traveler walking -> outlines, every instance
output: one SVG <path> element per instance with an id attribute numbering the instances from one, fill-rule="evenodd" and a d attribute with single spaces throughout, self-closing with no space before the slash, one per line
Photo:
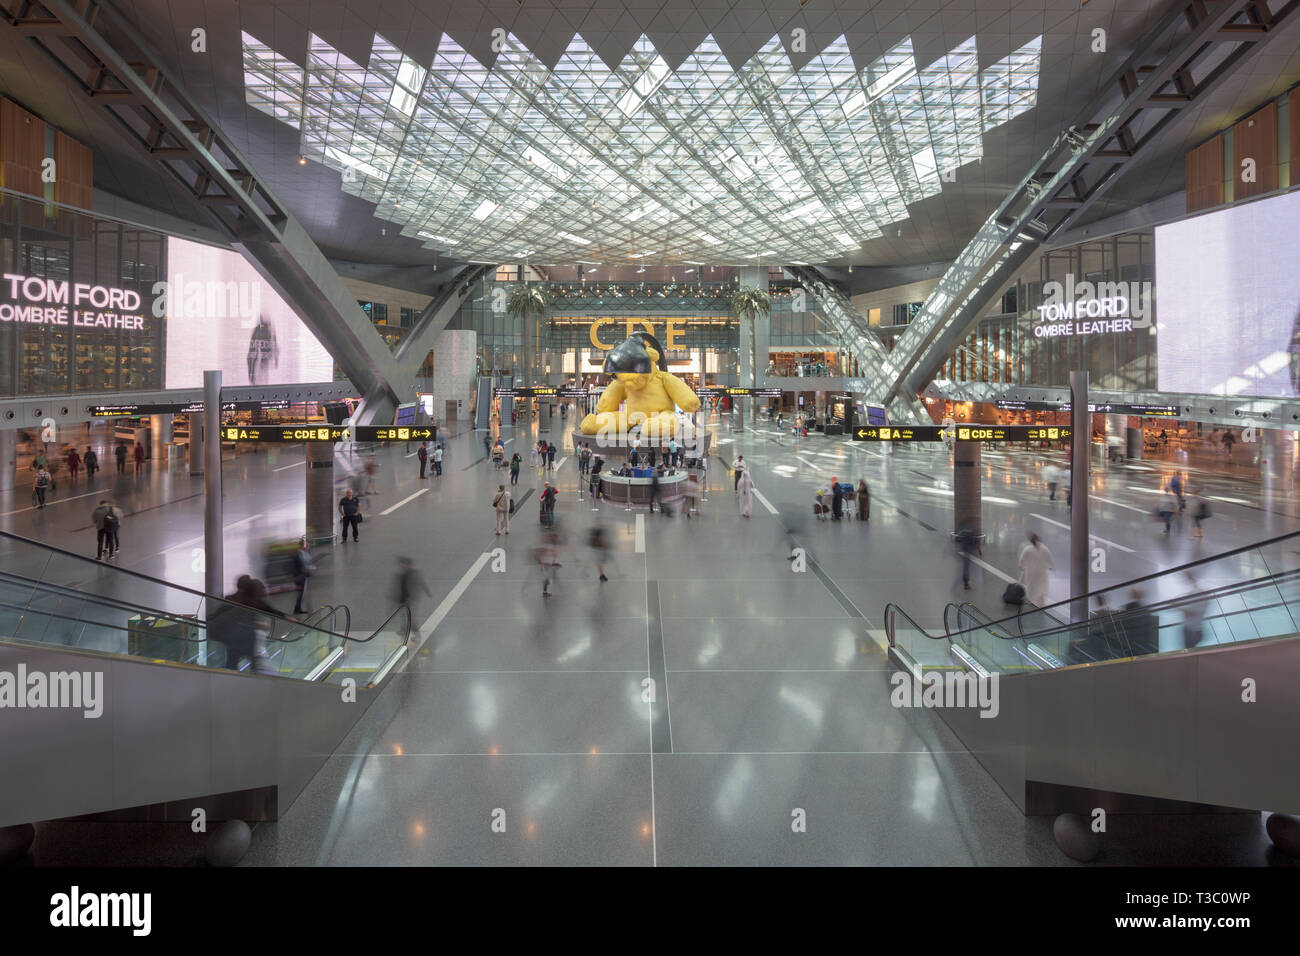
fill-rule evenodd
<path id="1" fill-rule="evenodd" d="M 538 465 L 539 451 L 539 444 L 533 444 L 530 449 L 531 455 L 531 467 L 535 469 Z"/>
<path id="2" fill-rule="evenodd" d="M 970 575 L 973 556 L 982 553 L 979 537 L 972 528 L 967 527 L 962 529 L 954 538 L 961 561 L 963 586 L 965 590 L 970 590 Z"/>
<path id="3" fill-rule="evenodd" d="M 1192 536 L 1199 538 L 1203 537 L 1202 529 L 1201 525 L 1204 520 L 1212 515 L 1208 503 L 1201 492 L 1197 491 L 1195 494 L 1195 501 L 1193 511 L 1194 530 Z"/>
<path id="4" fill-rule="evenodd" d="M 492 449 L 491 437 L 490 433 L 484 435 L 483 441 L 485 460 L 490 461 Z"/>
<path id="5" fill-rule="evenodd" d="M 859 481 L 856 494 L 857 502 L 857 511 L 859 520 L 869 520 L 870 506 L 870 494 L 868 486 L 864 478 Z"/>
<path id="6" fill-rule="evenodd" d="M 494 470 L 498 470 L 504 465 L 504 444 L 499 440 L 492 446 L 491 456 Z"/>
<path id="7" fill-rule="evenodd" d="M 543 533 L 542 542 L 535 552 L 535 559 L 542 570 L 543 576 L 543 597 L 551 596 L 550 587 L 555 568 L 561 567 L 558 561 L 559 539 L 557 534 L 552 530 L 548 530 Z"/>
<path id="8" fill-rule="evenodd" d="M 427 444 L 421 443 L 417 450 L 417 456 L 420 472 L 419 476 L 421 480 L 426 478 L 426 470 L 429 454 Z"/>
<path id="9" fill-rule="evenodd" d="M 143 444 L 137 442 L 134 450 L 135 472 L 135 476 L 138 477 L 142 471 L 145 459 L 145 454 Z"/>
<path id="10" fill-rule="evenodd" d="M 442 477 L 443 448 L 441 444 L 437 444 L 433 451 L 433 456 L 434 472 L 435 476 Z"/>
<path id="11" fill-rule="evenodd" d="M 739 488 L 740 477 L 747 469 L 747 464 L 744 459 L 742 454 L 733 462 L 732 466 L 734 477 L 733 489 L 738 492 Z"/>
<path id="12" fill-rule="evenodd" d="M 37 451 L 32 464 L 31 467 L 34 472 L 48 467 L 44 451 Z"/>
<path id="13" fill-rule="evenodd" d="M 521 456 L 516 452 L 512 457 L 510 463 L 510 485 L 517 485 L 522 462 Z"/>
<path id="14" fill-rule="evenodd" d="M 1049 461 L 1043 467 L 1042 472 L 1043 478 L 1049 491 L 1049 501 L 1055 501 L 1057 489 L 1060 478 L 1060 469 L 1053 463 Z"/>
<path id="15" fill-rule="evenodd" d="M 540 518 L 542 525 L 549 528 L 554 526 L 554 511 L 557 494 L 556 490 L 549 482 L 545 482 L 545 486 L 540 498 Z"/>
<path id="16" fill-rule="evenodd" d="M 348 488 L 344 496 L 339 502 L 338 509 L 342 519 L 342 528 L 341 543 L 346 543 L 348 530 L 351 526 L 354 542 L 358 540 L 358 528 L 362 518 L 360 511 L 360 501 L 355 495 L 353 489 Z"/>
<path id="17" fill-rule="evenodd" d="M 1231 461 L 1232 448 L 1236 438 L 1230 430 L 1225 430 L 1222 441 L 1225 452 L 1226 461 Z"/>
<path id="18" fill-rule="evenodd" d="M 739 476 L 736 489 L 739 497 L 741 515 L 747 518 L 751 516 L 752 509 L 753 487 L 752 479 L 747 468 L 742 468 L 738 472 Z"/>
<path id="19" fill-rule="evenodd" d="M 299 538 L 298 547 L 294 559 L 294 580 L 296 595 L 296 599 L 293 611 L 296 614 L 308 613 L 303 606 L 305 599 L 305 588 L 309 577 L 314 573 L 315 567 L 308 546 L 307 538 Z"/>
<path id="20" fill-rule="evenodd" d="M 226 605 L 219 609 L 209 623 L 209 631 L 218 641 L 226 644 L 226 667 L 238 671 L 240 659 L 247 658 L 254 673 L 277 673 L 269 659 L 267 643 L 271 625 L 270 616 L 285 619 L 287 615 L 270 605 L 266 599 L 267 593 L 264 583 L 246 574 L 238 578 L 236 592 L 226 597 Z"/>
<path id="21" fill-rule="evenodd" d="M 557 448 L 553 443 L 548 443 L 546 451 L 547 465 L 548 472 L 553 471 Z"/>
<path id="22" fill-rule="evenodd" d="M 398 575 L 392 596 L 396 606 L 407 606 L 412 614 L 412 628 L 418 630 L 419 624 L 415 621 L 417 601 L 421 595 L 432 597 L 432 593 L 427 584 L 419 573 L 410 557 L 400 556 L 398 560 Z"/>
<path id="23" fill-rule="evenodd" d="M 601 582 L 608 581 L 605 571 L 605 563 L 608 546 L 604 529 L 602 525 L 598 524 L 592 527 L 589 536 L 589 545 L 593 549 L 595 561 Z"/>
<path id="24" fill-rule="evenodd" d="M 509 535 L 509 518 L 511 506 L 511 494 L 504 484 L 500 484 L 493 499 L 492 505 L 495 512 L 495 534 L 499 536 L 503 531 Z"/>
<path id="25" fill-rule="evenodd" d="M 52 478 L 49 471 L 42 464 L 37 471 L 34 479 L 33 490 L 38 509 L 43 509 L 46 505 L 46 494 L 52 483 Z"/>
<path id="26" fill-rule="evenodd" d="M 689 519 L 693 513 L 697 513 L 697 503 L 700 493 L 700 484 L 697 475 L 690 473 L 686 480 L 684 490 L 684 501 L 683 512 L 685 517 Z"/>
<path id="27" fill-rule="evenodd" d="M 1174 495 L 1177 500 L 1178 506 L 1178 512 L 1180 515 L 1184 513 L 1186 509 L 1184 493 L 1184 480 L 1180 474 L 1176 472 L 1171 478 L 1169 484 L 1169 490 Z"/>
<path id="28" fill-rule="evenodd" d="M 1165 527 L 1163 533 L 1170 534 L 1172 518 L 1178 513 L 1178 504 L 1176 499 L 1170 492 L 1163 496 L 1162 501 L 1157 510 L 1157 514 L 1164 522 Z"/>
<path id="29" fill-rule="evenodd" d="M 75 447 L 69 449 L 66 458 L 66 462 L 70 475 L 71 484 L 75 484 L 82 462 L 81 458 Z"/>
<path id="30" fill-rule="evenodd" d="M 679 455 L 680 447 L 674 438 L 669 440 L 668 447 L 669 464 L 673 467 L 679 466 Z"/>
<path id="31" fill-rule="evenodd" d="M 1021 574 L 1021 583 L 1025 588 L 1027 600 L 1038 607 L 1045 607 L 1048 600 L 1048 572 L 1054 569 L 1051 553 L 1036 534 L 1030 533 L 1028 542 L 1019 552 L 1018 564 Z"/>
<path id="32" fill-rule="evenodd" d="M 125 463 L 127 456 L 127 452 L 124 442 L 119 442 L 115 449 L 115 453 L 117 468 L 118 475 L 124 474 Z"/>
<path id="33" fill-rule="evenodd" d="M 106 550 L 109 558 L 114 557 L 117 547 L 116 541 L 119 518 L 111 502 L 106 499 L 102 499 L 92 513 L 92 523 L 96 530 L 97 542 L 97 549 L 96 560 L 101 560 Z"/>
<path id="34" fill-rule="evenodd" d="M 365 463 L 364 468 L 365 480 L 366 482 L 363 494 L 365 496 L 378 493 L 375 487 L 375 480 L 378 468 L 378 462 L 375 454 L 371 453 Z"/>
<path id="35" fill-rule="evenodd" d="M 599 454 L 595 454 L 593 464 L 592 462 L 589 478 L 589 493 L 596 499 L 603 497 L 603 488 L 600 475 L 604 464 L 604 460 Z"/>
<path id="36" fill-rule="evenodd" d="M 99 468 L 98 457 L 92 447 L 88 446 L 83 456 L 83 463 L 86 469 L 88 483 L 93 483 L 95 473 Z"/>
<path id="37" fill-rule="evenodd" d="M 837 477 L 833 476 L 831 480 L 832 500 L 832 516 L 833 520 L 840 520 L 843 515 L 843 504 L 844 494 Z"/>

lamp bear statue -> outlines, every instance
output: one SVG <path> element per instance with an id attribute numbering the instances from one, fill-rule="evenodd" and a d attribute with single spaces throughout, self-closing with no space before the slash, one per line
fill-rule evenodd
<path id="1" fill-rule="evenodd" d="M 685 383 L 668 371 L 664 350 L 657 340 L 647 332 L 635 332 L 607 354 L 603 370 L 614 377 L 599 399 L 595 412 L 586 416 L 579 427 L 584 435 L 612 434 L 625 435 L 634 428 L 654 440 L 665 440 L 680 430 L 674 407 L 691 414 L 700 408 L 700 399 Z"/>

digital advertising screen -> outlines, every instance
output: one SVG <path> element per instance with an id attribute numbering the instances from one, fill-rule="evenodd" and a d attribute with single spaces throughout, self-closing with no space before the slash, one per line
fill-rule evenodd
<path id="1" fill-rule="evenodd" d="M 1300 396 L 1300 269 L 1295 269 L 1295 241 L 1300 222 L 1300 191 L 1207 214 L 1155 228 L 1156 285 L 1159 331 L 1157 348 L 1159 391 L 1270 397 Z"/>
<path id="2" fill-rule="evenodd" d="M 240 254 L 170 236 L 167 240 L 167 285 L 159 291 L 165 298 L 161 304 L 155 299 L 154 310 L 166 316 L 166 389 L 202 387 L 204 370 L 221 369 L 223 387 L 289 384 L 332 381 L 334 364 L 330 355 L 285 302 Z"/>

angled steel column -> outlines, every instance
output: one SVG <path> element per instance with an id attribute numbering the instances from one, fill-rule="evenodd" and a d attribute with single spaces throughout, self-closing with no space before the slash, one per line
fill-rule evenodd
<path id="1" fill-rule="evenodd" d="M 955 347 L 978 321 L 983 308 L 1044 241 L 1067 229 L 1122 176 L 1134 158 L 1145 154 L 1175 125 L 1180 110 L 1203 98 L 1276 33 L 1279 24 L 1300 9 L 1300 0 L 1291 0 L 1274 12 L 1261 0 L 1192 1 L 1175 7 L 1140 40 L 1135 51 L 1076 123 L 1065 130 L 976 233 L 895 345 L 885 379 L 872 387 L 867 400 L 885 403 L 923 390 Z"/>
<path id="2" fill-rule="evenodd" d="M 1073 429 L 1071 460 L 1070 592 L 1072 598 L 1080 598 L 1071 603 L 1071 622 L 1079 622 L 1088 620 L 1087 599 L 1081 597 L 1089 592 L 1090 548 L 1089 517 L 1089 487 L 1091 435 L 1091 414 L 1088 407 L 1089 375 L 1088 371 L 1071 371 L 1069 377 L 1072 398 L 1071 421 Z"/>
<path id="3" fill-rule="evenodd" d="M 223 557 L 224 535 L 222 490 L 222 446 L 220 430 L 222 372 L 218 371 L 204 371 L 204 409 L 202 420 L 205 433 L 204 524 L 205 588 L 208 594 L 219 597 L 223 595 L 224 561 Z"/>
<path id="4" fill-rule="evenodd" d="M 181 183 L 272 286 L 286 299 L 363 394 L 379 390 L 394 399 L 408 388 L 388 346 L 361 311 L 328 260 L 227 137 L 162 66 L 162 59 L 115 8 L 93 0 L 5 0 L 0 18 L 43 52 L 63 71 L 70 84 L 116 121 L 127 139 Z"/>

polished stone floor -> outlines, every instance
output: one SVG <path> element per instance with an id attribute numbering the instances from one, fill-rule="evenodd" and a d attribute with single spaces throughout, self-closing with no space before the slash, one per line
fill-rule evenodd
<path id="1" fill-rule="evenodd" d="M 247 862 L 255 864 L 1067 864 L 1051 842 L 1049 821 L 1024 817 L 937 717 L 890 707 L 881 612 L 892 600 L 938 632 L 945 602 L 967 599 L 994 610 L 1027 532 L 1038 532 L 1056 556 L 1052 598 L 1067 596 L 1068 509 L 1048 500 L 1039 474 L 1045 456 L 1014 449 L 983 455 L 985 550 L 970 592 L 963 592 L 952 542 L 952 465 L 942 445 L 891 450 L 827 437 L 792 438 L 766 423 L 736 434 L 714 420 L 717 439 L 699 521 L 628 510 L 582 497 L 572 448 L 563 448 L 552 476 L 526 465 L 515 493 L 524 502 L 506 537 L 492 534 L 491 492 L 508 477 L 483 460 L 480 432 L 450 438 L 442 477 L 420 480 L 413 449 L 385 448 L 359 542 L 322 549 L 307 603 L 348 604 L 356 633 L 378 625 L 389 614 L 398 555 L 414 558 L 431 591 L 414 609 L 427 641 L 281 820 L 257 829 Z M 1108 550 L 1107 570 L 1093 585 L 1116 582 L 1300 528 L 1300 503 L 1291 491 L 1262 493 L 1257 473 L 1171 458 L 1100 469 L 1092 479 L 1092 533 Z M 123 567 L 201 588 L 202 480 L 154 466 L 141 477 L 101 475 L 96 489 L 61 487 L 50 508 L 32 511 L 26 490 L 0 496 L 0 527 L 93 554 L 90 510 L 105 493 L 123 504 Z M 304 519 L 302 447 L 288 445 L 271 454 L 242 454 L 225 463 L 225 578 L 254 570 L 264 542 L 300 534 Z M 1264 863 L 1269 857 L 1261 827 L 1238 816 L 1152 842 L 1139 826 L 1103 863 Z M 1152 515 L 1161 483 L 1177 465 L 1215 505 L 1203 539 L 1191 539 L 1186 525 L 1166 537 Z M 813 520 L 812 495 L 832 477 L 869 480 L 874 497 L 870 522 Z M 551 598 L 544 599 L 534 551 L 540 540 L 537 496 L 547 478 L 560 489 L 556 520 L 564 540 Z M 757 486 L 752 518 L 740 517 L 728 466 L 738 453 L 748 460 Z M 598 522 L 610 533 L 609 582 L 599 583 L 587 533 Z M 796 574 L 787 560 L 791 537 L 809 554 L 808 571 Z M 508 453 L 530 437 L 506 430 Z M 363 459 L 339 455 L 343 473 Z"/>

